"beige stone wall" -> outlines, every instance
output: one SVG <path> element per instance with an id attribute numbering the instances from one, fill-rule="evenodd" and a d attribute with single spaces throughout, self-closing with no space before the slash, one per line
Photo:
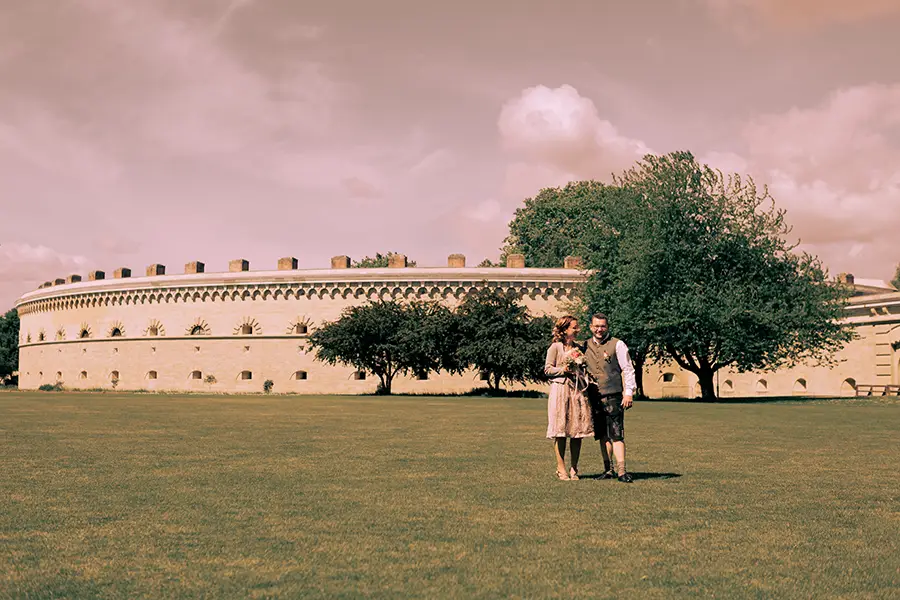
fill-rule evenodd
<path id="1" fill-rule="evenodd" d="M 110 388 L 113 372 L 119 373 L 118 390 L 261 392 L 264 380 L 273 379 L 275 393 L 373 393 L 378 382 L 370 373 L 365 380 L 355 380 L 353 368 L 326 366 L 301 350 L 305 336 L 292 331 L 297 322 L 311 326 L 337 319 L 344 307 L 373 298 L 429 298 L 455 305 L 471 288 L 487 285 L 516 290 L 532 314 L 561 315 L 571 301 L 584 275 L 578 269 L 464 268 L 464 257 L 452 257 L 448 268 L 346 269 L 346 260 L 336 261 L 336 269 L 247 272 L 243 262 L 230 273 L 202 273 L 203 269 L 188 268 L 189 274 L 107 279 L 99 277 L 47 286 L 22 297 L 17 305 L 21 317 L 20 388 L 31 389 L 60 380 L 70 389 Z M 846 313 L 859 337 L 839 353 L 837 367 L 800 366 L 771 373 L 739 373 L 723 369 L 717 377 L 720 396 L 807 396 L 853 395 L 851 384 L 900 384 L 900 353 L 891 347 L 900 341 L 900 292 L 878 293 L 867 291 L 854 299 Z M 650 365 L 645 369 L 644 388 L 651 397 L 672 396 L 693 397 L 699 394 L 696 377 L 672 365 Z M 483 385 L 475 372 L 463 376 L 433 375 L 426 382 L 403 377 L 394 381 L 394 392 L 462 392 Z M 300 370 L 308 375 L 304 381 L 293 377 Z M 212 386 L 204 381 L 209 374 L 218 380 Z M 199 325 L 202 335 L 190 335 L 192 328 Z M 81 330 L 88 330 L 91 337 L 79 339 Z M 250 380 L 240 377 L 245 370 L 253 374 Z M 56 340 L 58 330 L 63 330 L 66 339 Z M 158 266 L 147 273 L 165 273 Z M 191 378 L 194 371 L 201 372 L 201 379 Z M 152 370 L 158 375 L 155 380 L 147 377 Z M 110 337 L 115 328 L 123 336 Z M 241 333 L 246 324 L 251 334 Z"/>
<path id="2" fill-rule="evenodd" d="M 727 369 L 721 370 L 718 375 L 718 389 L 721 397 L 788 396 L 794 395 L 811 396 L 841 396 L 854 395 L 853 386 L 857 384 L 873 385 L 900 384 L 900 351 L 894 351 L 891 344 L 900 341 L 900 315 L 877 311 L 876 315 L 868 311 L 863 314 L 851 307 L 849 321 L 853 324 L 858 337 L 836 355 L 837 365 L 833 367 L 806 365 L 770 372 L 740 373 Z M 645 392 L 651 397 L 697 397 L 700 392 L 696 376 L 671 364 L 667 365 L 651 365 L 645 369 L 644 382 Z M 885 306 L 900 305 L 900 292 L 882 296 L 878 301 Z M 871 301 L 861 298 L 854 301 L 855 306 Z"/>
<path id="3" fill-rule="evenodd" d="M 265 380 L 272 379 L 275 393 L 363 393 L 375 391 L 378 378 L 355 379 L 353 368 L 326 366 L 301 349 L 306 336 L 293 331 L 298 322 L 310 326 L 337 319 L 345 307 L 373 298 L 432 298 L 454 306 L 468 290 L 483 284 L 516 290 L 532 314 L 557 314 L 582 278 L 578 271 L 567 269 L 392 268 L 303 271 L 209 273 L 91 281 L 40 289 L 23 297 L 17 305 L 21 316 L 20 388 L 31 389 L 61 380 L 68 389 L 112 388 L 113 373 L 118 373 L 117 390 L 260 392 Z M 483 385 L 475 372 L 463 376 L 433 375 L 426 382 L 408 378 L 395 379 L 394 392 L 461 392 Z M 305 380 L 294 377 L 299 370 L 308 374 Z M 216 378 L 214 385 L 204 382 L 208 374 Z M 190 335 L 193 328 L 199 326 L 201 335 Z M 64 331 L 64 340 L 55 339 L 59 330 Z M 241 378 L 244 371 L 252 373 L 250 380 Z M 122 333 L 121 337 L 111 337 L 115 329 Z"/>

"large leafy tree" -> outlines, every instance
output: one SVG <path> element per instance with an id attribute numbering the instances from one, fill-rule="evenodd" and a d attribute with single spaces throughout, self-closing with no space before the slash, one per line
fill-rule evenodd
<path id="1" fill-rule="evenodd" d="M 393 380 L 399 374 L 427 375 L 430 371 L 459 371 L 455 350 L 458 327 L 449 309 L 439 303 L 418 301 L 402 302 L 376 300 L 365 304 L 346 308 L 337 321 L 327 323 L 315 329 L 308 338 L 308 349 L 314 352 L 317 360 L 333 365 L 340 363 L 373 373 L 379 378 L 378 393 L 390 394 Z"/>
<path id="2" fill-rule="evenodd" d="M 618 311 L 644 319 L 652 357 L 673 360 L 681 367 L 697 375 L 703 398 L 714 399 L 713 375 L 724 366 L 742 371 L 773 370 L 806 362 L 833 364 L 835 352 L 854 336 L 841 317 L 850 291 L 830 280 L 820 260 L 785 241 L 790 229 L 766 190 L 759 191 L 751 179 L 724 175 L 701 164 L 688 152 L 677 152 L 663 156 L 648 156 L 616 181 L 628 192 L 614 220 L 620 247 L 613 271 L 590 281 L 591 297 L 596 300 L 619 298 Z"/>
<path id="3" fill-rule="evenodd" d="M 18 349 L 20 326 L 18 313 L 14 308 L 0 318 L 0 382 L 18 370 Z"/>
<path id="4" fill-rule="evenodd" d="M 518 296 L 514 291 L 483 287 L 468 293 L 457 308 L 458 336 L 457 366 L 472 368 L 487 375 L 488 386 L 495 391 L 500 389 L 502 382 L 515 383 L 544 380 L 543 367 L 552 328 L 552 320 L 548 317 L 534 317 L 518 301 Z"/>
<path id="5" fill-rule="evenodd" d="M 385 268 L 389 266 L 389 262 L 392 257 L 399 254 L 391 251 L 384 254 L 378 253 L 373 257 L 367 256 L 360 260 L 351 262 L 351 268 Z M 408 260 L 407 265 L 411 267 L 417 266 L 416 261 Z"/>
<path id="6" fill-rule="evenodd" d="M 617 185 L 609 185 L 594 181 L 578 181 L 559 188 L 544 188 L 535 197 L 526 199 L 511 221 L 503 252 L 519 251 L 526 255 L 526 264 L 537 267 L 560 267 L 566 256 L 580 256 L 591 275 L 580 300 L 566 309 L 586 324 L 593 312 L 603 312 L 609 316 L 612 333 L 627 343 L 635 366 L 638 396 L 643 395 L 643 368 L 649 354 L 651 340 L 644 315 L 628 297 L 623 297 L 618 291 L 623 276 L 619 264 L 624 229 L 635 224 L 632 210 L 635 204 L 629 190 Z"/>

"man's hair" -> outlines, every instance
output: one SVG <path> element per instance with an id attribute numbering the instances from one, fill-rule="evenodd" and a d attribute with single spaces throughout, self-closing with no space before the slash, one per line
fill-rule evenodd
<path id="1" fill-rule="evenodd" d="M 606 315 L 598 312 L 598 313 L 593 314 L 591 317 L 591 322 L 594 320 L 603 320 L 609 323 L 609 321 Z"/>

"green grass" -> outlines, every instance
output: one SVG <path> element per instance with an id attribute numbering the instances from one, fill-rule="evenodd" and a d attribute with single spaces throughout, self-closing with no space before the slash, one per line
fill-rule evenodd
<path id="1" fill-rule="evenodd" d="M 644 403 L 627 413 L 626 429 L 635 484 L 596 480 L 557 482 L 546 430 L 546 400 L 538 399 L 126 395 L 10 392 L 0 395 L 0 597 L 85 597 L 580 597 L 895 598 L 900 596 L 900 403 L 895 399 L 786 402 L 767 404 Z M 587 475 L 602 470 L 594 442 L 586 445 L 581 467 Z"/>

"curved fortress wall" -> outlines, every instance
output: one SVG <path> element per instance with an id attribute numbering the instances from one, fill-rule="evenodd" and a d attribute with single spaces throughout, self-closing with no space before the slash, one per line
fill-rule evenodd
<path id="1" fill-rule="evenodd" d="M 406 268 L 403 256 L 388 269 L 350 269 L 347 257 L 335 257 L 331 269 L 296 270 L 296 258 L 281 259 L 278 271 L 249 271 L 247 260 L 232 261 L 229 273 L 204 273 L 203 263 L 188 263 L 184 275 L 166 275 L 162 265 L 148 267 L 147 276 L 132 278 L 128 269 L 119 269 L 111 280 L 94 271 L 85 282 L 77 276 L 47 284 L 21 298 L 16 305 L 21 319 L 19 388 L 30 389 L 60 381 L 68 389 L 170 390 L 175 391 L 260 392 L 264 381 L 273 380 L 275 393 L 365 393 L 375 391 L 378 378 L 347 367 L 334 367 L 315 361 L 312 353 L 304 352 L 304 341 L 312 327 L 338 318 L 345 307 L 372 299 L 438 299 L 452 306 L 473 287 L 486 286 L 515 290 L 533 315 L 558 314 L 583 279 L 576 260 L 568 261 L 565 269 L 527 269 L 519 256 L 511 256 L 506 268 L 465 268 L 463 256 L 452 255 L 447 268 Z M 484 384 L 476 372 L 454 377 L 443 373 L 421 380 L 398 377 L 393 386 L 395 392 L 462 392 Z"/>

